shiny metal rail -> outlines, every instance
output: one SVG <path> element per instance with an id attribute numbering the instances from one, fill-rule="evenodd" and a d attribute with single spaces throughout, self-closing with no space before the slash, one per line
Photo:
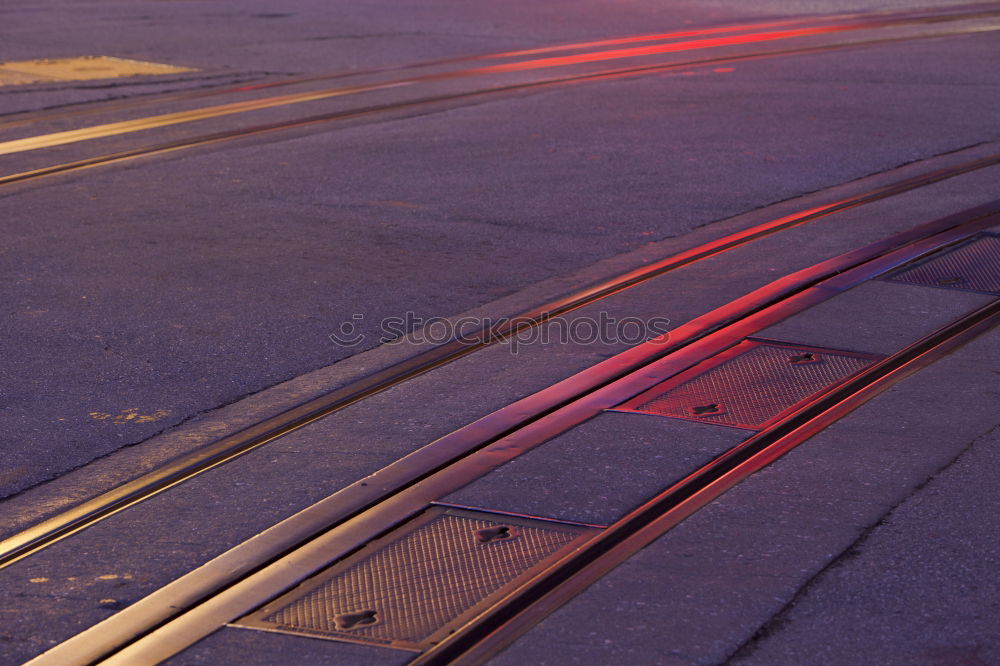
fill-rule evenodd
<path id="1" fill-rule="evenodd" d="M 416 666 L 483 663 L 604 575 L 733 486 L 769 464 L 883 391 L 1000 324 L 1000 299 L 995 301 L 918 341 L 900 352 L 874 365 L 846 383 L 815 399 L 775 425 L 757 434 L 650 500 L 607 528 L 591 542 L 541 573 L 532 583 L 519 589 L 434 647 L 410 662 Z"/>
<path id="2" fill-rule="evenodd" d="M 7 566 L 114 514 L 359 401 L 526 330 L 687 265 L 713 257 L 764 237 L 787 230 L 838 212 L 878 201 L 981 169 L 1000 164 L 999 153 L 942 169 L 931 171 L 827 204 L 784 216 L 696 247 L 578 291 L 529 311 L 516 314 L 495 330 L 480 330 L 464 339 L 458 339 L 430 349 L 186 454 L 150 472 L 48 518 L 41 522 L 0 541 L 0 568 Z M 510 428 L 520 427 L 520 421 L 509 423 Z M 725 325 L 727 320 L 714 322 L 713 326 Z M 562 399 L 573 399 L 572 393 Z"/>
<path id="3" fill-rule="evenodd" d="M 572 54 L 482 66 L 464 70 L 441 72 L 351 87 L 320 90 L 256 99 L 170 113 L 0 142 L 0 155 L 10 154 L 244 113 L 395 88 L 420 87 L 439 81 L 558 68 L 581 64 L 600 63 L 647 56 L 752 44 L 776 42 L 798 38 L 888 27 L 942 23 L 1000 16 L 1000 11 L 979 6 L 976 11 L 873 19 L 864 21 L 742 34 L 724 37 L 707 37 L 679 42 Z M 606 70 L 473 90 L 317 115 L 204 135 L 102 155 L 0 177 L 0 186 L 53 175 L 247 137 L 391 111 L 478 98 L 483 96 L 549 86 L 584 82 L 615 76 L 636 75 L 679 68 L 803 54 L 1000 29 L 1000 24 L 919 35 L 783 49 Z"/>
<path id="4" fill-rule="evenodd" d="M 306 84 L 479 61 L 500 60 L 535 55 L 655 41 L 662 41 L 794 26 L 814 26 L 836 21 L 860 21 L 883 20 L 890 17 L 921 16 L 928 12 L 890 10 L 881 12 L 820 15 L 773 21 L 744 23 L 713 27 L 555 45 L 487 54 L 436 59 L 394 66 L 334 72 L 314 75 L 289 77 L 274 81 L 233 85 L 217 88 L 146 96 L 139 99 L 121 99 L 86 104 L 83 108 L 63 109 L 47 109 L 42 111 L 14 114 L 5 121 L 0 114 L 0 130 L 24 126 L 39 122 L 88 116 L 129 109 L 163 105 L 172 102 L 228 95 L 240 94 Z M 976 10 L 981 11 L 982 7 L 977 5 Z"/>
<path id="5" fill-rule="evenodd" d="M 389 88 L 422 84 L 440 80 L 554 68 L 664 54 L 787 40 L 797 38 L 870 29 L 994 17 L 998 12 L 977 7 L 970 11 L 908 14 L 870 17 L 866 20 L 853 18 L 843 23 L 824 23 L 791 27 L 778 25 L 781 29 L 770 29 L 718 37 L 719 32 L 733 32 L 729 30 L 692 31 L 695 37 L 673 42 L 675 33 L 667 33 L 667 37 L 656 35 L 598 42 L 601 46 L 613 45 L 621 48 L 557 55 L 548 52 L 544 57 L 499 64 L 488 64 L 468 69 L 429 74 L 354 87 L 317 90 L 256 99 L 170 113 L 0 142 L 0 155 L 27 151 L 201 120 Z M 636 46 L 631 43 L 649 41 L 666 42 L 650 45 Z"/>
<path id="6" fill-rule="evenodd" d="M 866 280 L 1000 223 L 1000 201 L 938 220 L 792 274 L 673 331 L 668 342 L 662 339 L 643 344 L 452 433 L 286 520 L 32 661 L 37 664 L 89 663 L 104 658 L 107 664 L 154 663 L 174 654 L 417 513 L 435 501 L 528 450 L 795 313 L 818 304 Z M 713 497 L 764 461 L 789 448 L 853 406 L 947 350 L 998 323 L 997 303 L 883 361 L 733 450 L 597 536 L 584 560 L 561 560 L 543 576 L 418 659 L 437 664 L 460 658 L 478 660 L 527 626 L 526 619 L 556 607 L 549 601 L 564 581 L 590 576 L 643 539 L 655 538 L 657 531 L 697 507 L 693 499 Z M 495 644 L 482 641 L 500 630 L 513 632 Z"/>

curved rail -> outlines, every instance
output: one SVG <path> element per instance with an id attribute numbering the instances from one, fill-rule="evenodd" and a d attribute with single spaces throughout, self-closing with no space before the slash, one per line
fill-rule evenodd
<path id="1" fill-rule="evenodd" d="M 721 238 L 588 287 L 529 311 L 517 314 L 495 330 L 480 330 L 465 339 L 458 339 L 428 350 L 184 455 L 143 475 L 0 541 L 0 569 L 7 566 L 114 514 L 359 401 L 523 331 L 684 266 L 713 257 L 759 239 L 838 212 L 877 201 L 980 169 L 1000 164 L 1000 153 L 915 176 L 828 204 L 785 216 Z"/>
<path id="2" fill-rule="evenodd" d="M 437 441 L 297 514 L 37 658 L 32 664 L 85 663 L 107 657 L 106 664 L 148 663 L 167 658 L 346 554 L 440 498 L 537 445 L 796 312 L 802 311 L 866 280 L 1000 223 L 1000 200 L 911 230 L 792 274 L 672 332 L 668 345 L 662 339 L 641 345 L 503 409 Z M 606 552 L 633 534 L 648 529 L 677 504 L 703 492 L 743 463 L 772 447 L 776 438 L 818 427 L 814 418 L 857 394 L 871 397 L 877 382 L 897 380 L 913 361 L 940 344 L 957 344 L 1000 321 L 997 302 L 872 367 L 870 371 L 824 395 L 705 468 L 675 487 L 670 499 L 633 512 L 619 531 L 599 533 Z M 482 639 L 535 603 L 533 596 L 530 601 L 485 614 L 425 655 L 426 660 L 451 659 L 477 648 Z M 589 566 L 589 562 L 577 561 L 572 576 Z"/>

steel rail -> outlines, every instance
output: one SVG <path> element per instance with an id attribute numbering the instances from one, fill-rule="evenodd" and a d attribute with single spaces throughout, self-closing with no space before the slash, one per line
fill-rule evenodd
<path id="1" fill-rule="evenodd" d="M 455 340 L 425 351 L 181 456 L 141 476 L 48 518 L 0 541 L 0 568 L 5 567 L 83 529 L 200 474 L 232 460 L 274 440 L 380 392 L 512 336 L 682 267 L 716 256 L 767 236 L 846 210 L 881 200 L 1000 163 L 1000 152 L 982 158 L 911 177 L 827 204 L 784 216 L 704 244 L 593 285 L 510 318 L 494 330 L 481 329 L 469 338 Z"/>
<path id="2" fill-rule="evenodd" d="M 469 69 L 427 74 L 402 79 L 343 88 L 323 89 L 211 106 L 57 132 L 0 142 L 0 155 L 11 154 L 181 124 L 196 121 L 368 92 L 453 79 L 554 68 L 694 50 L 702 50 L 878 28 L 967 20 L 998 16 L 1000 10 L 980 10 L 974 12 L 913 17 L 892 18 L 761 32 L 722 37 L 705 37 L 686 41 L 565 55 L 552 56 L 509 63 L 485 65 Z"/>
<path id="3" fill-rule="evenodd" d="M 32 664 L 88 663 L 113 654 L 106 663 L 150 663 L 173 654 L 306 577 L 329 562 L 355 550 L 376 535 L 411 516 L 430 503 L 531 448 L 794 313 L 825 300 L 877 274 L 916 259 L 1000 222 L 1000 202 L 993 203 L 929 223 L 790 275 L 678 330 L 680 341 L 646 343 L 516 403 L 431 444 L 318 503 L 231 550 L 37 658 Z"/>
<path id="4" fill-rule="evenodd" d="M 611 570 L 736 484 L 771 463 L 888 388 L 1000 324 L 1000 299 L 994 301 L 868 368 L 846 382 L 812 401 L 770 428 L 757 434 L 664 491 L 613 524 L 568 556 L 554 563 L 534 579 L 410 662 L 414 666 L 482 664 Z"/>
<path id="5" fill-rule="evenodd" d="M 736 63 L 778 57 L 814 54 L 857 48 L 1000 30 L 1000 25 L 985 28 L 980 27 L 921 35 L 858 41 L 838 44 L 764 51 L 736 56 L 724 56 L 606 70 L 602 71 L 492 87 L 469 91 L 424 97 L 418 99 L 326 113 L 300 118 L 205 134 L 163 143 L 110 153 L 26 171 L 0 176 L 0 186 L 8 185 L 148 157 L 167 154 L 181 150 L 212 145 L 223 142 L 343 120 L 449 102 L 454 102 L 519 91 L 630 76 L 636 76 L 679 69 Z"/>
<path id="6" fill-rule="evenodd" d="M 766 22 L 730 25 L 719 28 L 697 29 L 667 33 L 607 39 L 594 41 L 510 51 L 488 57 L 510 57 L 588 48 L 596 46 L 607 46 L 644 41 L 652 41 L 669 38 L 700 36 L 722 32 L 736 32 L 746 30 L 797 25 L 810 25 L 837 20 L 870 21 L 882 22 L 889 17 L 897 19 L 906 17 L 924 19 L 955 16 L 965 13 L 977 14 L 992 6 L 997 6 L 997 2 L 987 3 L 983 2 L 952 6 L 947 8 L 927 8 L 915 10 L 907 9 L 890 9 L 871 12 L 852 12 L 810 16 Z"/>
<path id="7" fill-rule="evenodd" d="M 881 12 L 836 14 L 705 28 L 555 45 L 495 53 L 426 60 L 408 64 L 294 77 L 273 81 L 231 85 L 221 88 L 170 93 L 147 96 L 140 99 L 123 99 L 92 103 L 85 108 L 68 110 L 52 109 L 35 112 L 0 114 L 0 130 L 29 125 L 36 122 L 80 117 L 171 102 L 233 94 L 319 82 L 484 60 L 492 60 L 629 43 L 656 41 L 794 25 L 811 25 L 836 20 L 863 20 L 882 16 L 914 15 L 913 11 L 888 11 Z M 2 120 L 12 116 L 14 120 Z"/>
<path id="8" fill-rule="evenodd" d="M 736 343 L 747 335 L 828 298 L 875 275 L 959 241 L 971 234 L 998 221 L 995 216 L 976 218 L 933 237 L 859 263 L 859 253 L 850 253 L 836 259 L 845 263 L 839 274 L 800 290 L 789 298 L 757 311 L 732 327 L 718 331 L 713 340 L 700 340 L 680 353 L 690 358 L 679 360 L 668 357 L 612 383 L 600 386 L 596 391 L 554 412 L 549 412 L 520 431 L 498 440 L 392 496 L 367 513 L 356 517 L 304 547 L 299 561 L 297 551 L 291 557 L 299 566 L 289 566 L 289 559 L 279 561 L 149 635 L 103 662 L 109 665 L 154 662 L 177 653 L 179 649 L 208 634 L 222 617 L 228 622 L 270 598 L 275 589 L 295 577 L 297 583 L 307 570 L 321 560 L 326 563 L 348 554 L 387 529 L 415 515 L 430 503 L 509 460 L 693 364 Z"/>
<path id="9" fill-rule="evenodd" d="M 815 25 L 838 20 L 871 21 L 890 17 L 924 17 L 942 15 L 950 15 L 967 10 L 980 11 L 997 3 L 971 3 L 949 7 L 947 12 L 939 12 L 940 8 L 929 8 L 921 10 L 883 10 L 872 12 L 853 12 L 818 15 L 771 21 L 736 24 L 707 28 L 698 28 L 651 34 L 563 44 L 468 56 L 460 56 L 428 60 L 408 64 L 293 77 L 275 81 L 237 85 L 218 89 L 190 91 L 147 96 L 141 99 L 129 99 L 90 103 L 86 108 L 68 110 L 62 109 L 51 109 L 35 112 L 18 112 L 0 115 L 0 129 L 18 127 L 41 121 L 64 119 L 177 101 L 275 88 L 352 77 L 378 74 L 474 61 L 500 59 L 621 44 L 663 40 L 795 25 Z"/>

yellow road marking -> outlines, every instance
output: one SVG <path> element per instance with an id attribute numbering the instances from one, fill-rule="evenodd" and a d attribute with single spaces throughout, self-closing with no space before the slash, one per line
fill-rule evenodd
<path id="1" fill-rule="evenodd" d="M 148 75 L 160 75 L 196 71 L 191 68 L 105 56 L 87 56 L 74 58 L 29 60 L 0 63 L 0 85 L 22 84 L 53 81 L 88 80 Z"/>
<path id="2" fill-rule="evenodd" d="M 871 25 L 861 22 L 782 30 L 746 33 L 733 36 L 696 39 L 648 46 L 598 51 L 494 65 L 439 74 L 432 74 L 385 83 L 286 95 L 263 99 L 232 103 L 59 132 L 0 143 L 0 155 L 16 153 L 200 120 L 359 93 L 444 79 L 533 70 L 669 53 L 766 42 L 831 33 L 926 22 L 927 19 L 904 18 L 884 21 L 881 25 Z M 960 20 L 968 16 L 957 15 L 944 20 Z M 990 26 L 979 29 L 988 30 L 997 28 Z"/>
<path id="3" fill-rule="evenodd" d="M 406 85 L 409 81 L 399 82 L 290 95 L 232 103 L 105 124 L 74 130 L 59 132 L 0 143 L 0 155 L 20 152 L 138 131 L 251 111 L 328 98 L 361 92 Z"/>
<path id="4" fill-rule="evenodd" d="M 95 420 L 102 421 L 113 419 L 112 423 L 118 425 L 130 423 L 148 423 L 156 421 L 170 415 L 172 411 L 166 410 L 157 410 L 150 414 L 140 414 L 138 408 L 128 408 L 123 410 L 116 416 L 109 413 L 96 411 L 88 413 L 90 417 Z"/>

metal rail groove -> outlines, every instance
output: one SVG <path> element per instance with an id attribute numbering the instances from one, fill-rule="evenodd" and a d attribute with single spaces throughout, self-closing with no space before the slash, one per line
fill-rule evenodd
<path id="1" fill-rule="evenodd" d="M 1000 299 L 991 303 L 916 342 L 900 352 L 876 364 L 834 390 L 817 398 L 773 427 L 757 434 L 642 505 L 597 535 L 592 541 L 540 574 L 534 581 L 516 591 L 444 640 L 409 663 L 418 666 L 483 663 L 584 589 L 687 517 L 753 473 L 769 464 L 891 386 L 1000 324 Z"/>
<path id="2" fill-rule="evenodd" d="M 409 101 L 376 105 L 353 110 L 327 113 L 296 119 L 201 135 L 179 140 L 91 157 L 0 177 L 0 186 L 146 157 L 166 154 L 184 149 L 211 145 L 225 141 L 261 135 L 335 121 L 447 102 L 452 102 L 508 92 L 611 78 L 645 74 L 676 69 L 743 62 L 775 57 L 820 53 L 839 50 L 990 31 L 1000 30 L 1000 26 L 990 26 L 904 37 L 867 40 L 839 44 L 765 51 L 735 56 L 725 56 L 690 60 L 672 63 L 631 67 L 553 78 L 525 83 L 505 85 L 464 92 L 432 96 Z M 418 79 L 354 88 L 351 92 L 361 92 L 410 84 Z M 346 90 L 323 94 L 319 98 L 347 94 Z M 427 78 L 455 78 L 458 74 L 450 73 Z"/>
<path id="3" fill-rule="evenodd" d="M 662 33 L 562 44 L 486 54 L 436 59 L 401 65 L 286 78 L 282 80 L 208 90 L 201 90 L 150 96 L 142 99 L 129 99 L 92 103 L 85 108 L 69 110 L 47 110 L 31 113 L 0 114 L 0 119 L 13 116 L 14 120 L 0 120 L 0 129 L 22 126 L 39 121 L 62 119 L 183 100 L 268 89 L 352 77 L 372 75 L 466 62 L 501 59 L 621 44 L 654 41 L 800 25 L 812 26 L 834 21 L 851 20 L 857 22 L 885 21 L 890 18 L 917 18 L 923 20 L 941 17 L 941 21 L 966 11 L 980 12 L 992 5 L 975 3 L 963 6 L 954 6 L 943 12 L 933 9 L 838 13 L 778 20 L 674 31 Z"/>
<path id="4" fill-rule="evenodd" d="M 994 202 L 853 251 L 794 274 L 726 306 L 706 319 L 730 323 L 697 333 L 706 323 L 696 323 L 685 332 L 689 337 L 667 356 L 647 343 L 491 415 L 404 458 L 273 527 L 32 661 L 36 664 L 90 663 L 131 644 L 106 663 L 150 662 L 169 656 L 297 582 L 436 500 L 516 456 L 756 332 L 866 280 L 998 223 L 1000 202 Z M 534 415 L 530 423 L 522 424 L 526 412 Z"/>
<path id="5" fill-rule="evenodd" d="M 325 89 L 261 98 L 146 117 L 63 131 L 0 142 L 0 155 L 34 150 L 195 121 L 396 87 L 424 84 L 437 81 L 554 68 L 694 50 L 704 50 L 729 46 L 781 41 L 797 38 L 886 27 L 895 27 L 995 17 L 999 11 L 978 9 L 970 12 L 924 16 L 882 17 L 873 20 L 776 30 L 719 37 L 703 37 L 692 40 L 587 52 L 570 55 L 556 55 L 508 63 L 483 65 L 469 69 L 429 74 L 354 87 Z"/>
<path id="6" fill-rule="evenodd" d="M 361 516 L 306 545 L 299 570 L 284 560 L 237 584 L 230 590 L 145 638 L 102 663 L 128 664 L 135 660 L 156 661 L 179 652 L 178 643 L 187 645 L 210 632 L 214 622 L 240 608 L 244 612 L 257 603 L 265 593 L 258 587 L 302 573 L 320 560 L 327 562 L 360 546 L 376 534 L 414 515 L 429 503 L 460 487 L 532 447 L 582 422 L 641 389 L 693 364 L 694 359 L 673 364 L 669 357 L 660 361 L 656 372 L 647 367 L 621 381 L 599 387 L 596 392 L 554 413 L 549 413 L 523 430 L 468 457 L 392 497 L 365 516 Z M 818 286 L 801 290 L 790 300 L 777 303 L 729 329 L 718 331 L 717 340 L 688 355 L 698 359 L 717 351 L 793 313 L 809 307 L 873 276 L 959 240 L 983 227 L 981 220 L 912 245 L 855 265 Z M 995 217 L 988 220 L 991 225 L 998 223 Z"/>
<path id="7" fill-rule="evenodd" d="M 502 52 L 426 60 L 408 64 L 285 78 L 280 80 L 260 83 L 237 84 L 215 89 L 188 91 L 149 96 L 138 99 L 121 99 L 88 104 L 84 109 L 50 109 L 34 112 L 0 114 L 0 129 L 19 127 L 37 122 L 87 116 L 106 112 L 137 108 L 171 102 L 249 92 L 319 82 L 366 76 L 468 62 L 513 58 L 544 53 L 553 53 L 620 44 L 658 41 L 798 25 L 810 26 L 832 21 L 849 19 L 854 21 L 879 20 L 889 17 L 922 16 L 928 12 L 890 11 L 835 14 L 704 28 L 564 44 Z"/>
<path id="8" fill-rule="evenodd" d="M 373 395 L 523 331 L 684 266 L 721 254 L 756 240 L 838 212 L 870 203 L 1000 163 L 1000 152 L 983 158 L 915 176 L 821 206 L 778 218 L 691 249 L 588 287 L 570 295 L 515 316 L 494 331 L 481 330 L 468 339 L 459 339 L 428 350 L 184 455 L 167 464 L 0 541 L 0 568 L 7 566 L 120 511 L 287 434 Z"/>

